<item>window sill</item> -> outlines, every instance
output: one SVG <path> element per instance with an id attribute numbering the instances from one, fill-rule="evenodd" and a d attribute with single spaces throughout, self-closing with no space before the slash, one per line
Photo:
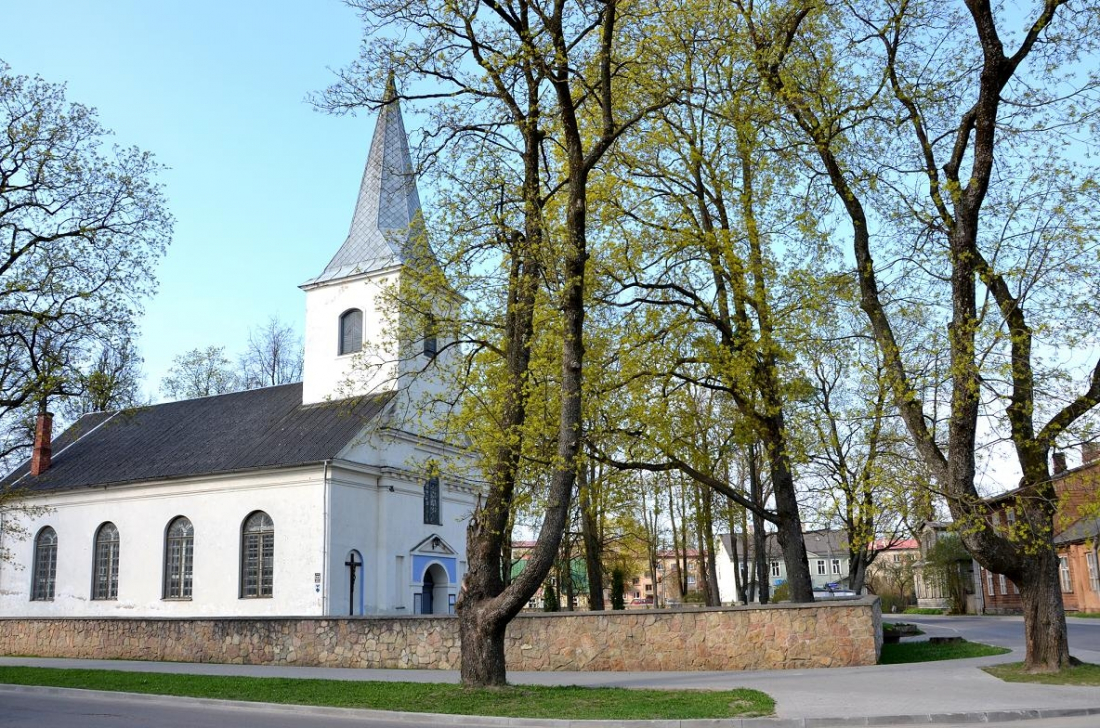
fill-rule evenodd
<path id="1" fill-rule="evenodd" d="M 117 596 L 113 597 L 94 597 L 90 600 L 94 602 L 112 601 L 116 601 L 118 600 Z"/>
<path id="2" fill-rule="evenodd" d="M 175 602 L 189 602 L 194 599 L 191 597 L 162 597 L 162 601 Z"/>
<path id="3" fill-rule="evenodd" d="M 273 594 L 271 595 L 267 595 L 239 596 L 239 600 L 252 600 L 269 599 L 273 599 Z"/>

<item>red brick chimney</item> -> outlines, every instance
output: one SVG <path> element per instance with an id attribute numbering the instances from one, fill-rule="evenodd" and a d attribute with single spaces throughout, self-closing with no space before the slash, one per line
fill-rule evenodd
<path id="1" fill-rule="evenodd" d="M 1100 442 L 1088 442 L 1081 445 L 1082 464 L 1084 464 L 1100 459 Z"/>
<path id="2" fill-rule="evenodd" d="M 30 469 L 31 476 L 38 477 L 49 468 L 51 463 L 52 413 L 45 412 L 38 415 L 35 430 L 35 437 Z"/>
<path id="3" fill-rule="evenodd" d="M 1067 467 L 1066 456 L 1064 452 L 1055 451 L 1052 456 L 1054 474 L 1056 475 L 1064 473 L 1067 471 Z"/>

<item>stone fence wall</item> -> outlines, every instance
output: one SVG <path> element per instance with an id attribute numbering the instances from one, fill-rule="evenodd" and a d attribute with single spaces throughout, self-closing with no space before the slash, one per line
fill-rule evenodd
<path id="1" fill-rule="evenodd" d="M 749 670 L 874 665 L 881 650 L 881 613 L 877 597 L 854 600 L 801 605 L 779 605 L 688 610 L 649 610 L 521 615 L 512 622 L 507 633 L 506 659 L 509 670 L 608 670 L 612 671 L 677 670 Z M 34 656 L 347 667 L 457 669 L 460 656 L 457 618 L 439 617 L 137 619 L 129 618 L 0 618 L 0 654 Z"/>

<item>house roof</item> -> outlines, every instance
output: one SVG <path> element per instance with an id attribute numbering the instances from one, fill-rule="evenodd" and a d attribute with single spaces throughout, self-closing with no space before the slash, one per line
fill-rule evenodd
<path id="1" fill-rule="evenodd" d="M 820 530 L 805 531 L 803 535 L 807 556 L 811 558 L 822 557 L 830 557 L 840 554 L 847 555 L 848 541 L 846 531 Z M 782 559 L 782 551 L 778 542 L 777 534 L 771 532 L 765 536 L 765 552 L 768 559 Z M 732 554 L 731 539 L 731 534 L 721 534 L 720 538 L 727 554 Z M 741 534 L 734 534 L 738 539 L 738 555 L 740 559 L 746 557 L 742 549 Z M 750 560 L 754 553 L 753 543 L 750 536 L 748 553 Z"/>
<path id="2" fill-rule="evenodd" d="M 435 257 L 428 246 L 416 181 L 394 80 L 391 76 L 386 89 L 374 132 L 348 237 L 320 275 L 302 285 L 307 286 L 380 270 L 409 261 L 421 253 L 431 262 Z"/>
<path id="3" fill-rule="evenodd" d="M 1084 541 L 1090 539 L 1095 539 L 1100 540 L 1100 518 L 1082 518 L 1060 533 L 1056 534 L 1054 538 L 1054 543 L 1060 545 Z"/>
<path id="4" fill-rule="evenodd" d="M 38 477 L 30 476 L 28 462 L 7 476 L 0 485 L 21 487 L 31 491 L 53 491 L 313 463 L 335 458 L 389 402 L 393 393 L 308 405 L 302 405 L 302 384 L 298 383 L 113 412 L 86 414 L 52 442 L 52 466 Z"/>

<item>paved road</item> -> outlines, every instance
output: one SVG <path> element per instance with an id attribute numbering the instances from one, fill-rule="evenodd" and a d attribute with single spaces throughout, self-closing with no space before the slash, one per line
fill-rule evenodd
<path id="1" fill-rule="evenodd" d="M 413 725 L 442 727 L 435 716 L 405 716 L 399 719 L 371 716 L 358 712 L 329 709 L 306 709 L 287 706 L 236 706 L 212 705 L 207 701 L 151 696 L 136 696 L 89 692 L 39 689 L 25 692 L 0 687 L 0 727 L 7 728 L 358 728 L 408 728 Z M 1098 716 L 1088 716 L 1027 720 L 979 722 L 992 728 L 1096 728 Z M 500 724 L 479 723 L 475 717 L 461 721 L 460 728 L 503 728 Z M 791 724 L 778 720 L 760 719 L 752 722 L 754 728 L 767 728 L 768 723 L 785 728 Z M 977 721 L 967 723 L 937 724 L 944 728 L 973 728 Z M 846 722 L 835 721 L 819 724 L 825 726 L 844 726 Z M 539 720 L 522 723 L 528 728 L 539 726 Z M 893 720 L 882 725 L 897 725 Z M 663 728 L 670 723 L 655 723 Z M 564 725 L 559 721 L 554 728 Z"/>
<path id="2" fill-rule="evenodd" d="M 886 621 L 906 622 L 920 625 L 929 635 L 959 635 L 970 641 L 986 643 L 1022 651 L 1025 645 L 1022 616 L 968 616 L 948 617 L 936 615 L 884 615 Z M 1071 654 L 1087 662 L 1100 663 L 1100 619 L 1068 617 L 1067 626 Z"/>

